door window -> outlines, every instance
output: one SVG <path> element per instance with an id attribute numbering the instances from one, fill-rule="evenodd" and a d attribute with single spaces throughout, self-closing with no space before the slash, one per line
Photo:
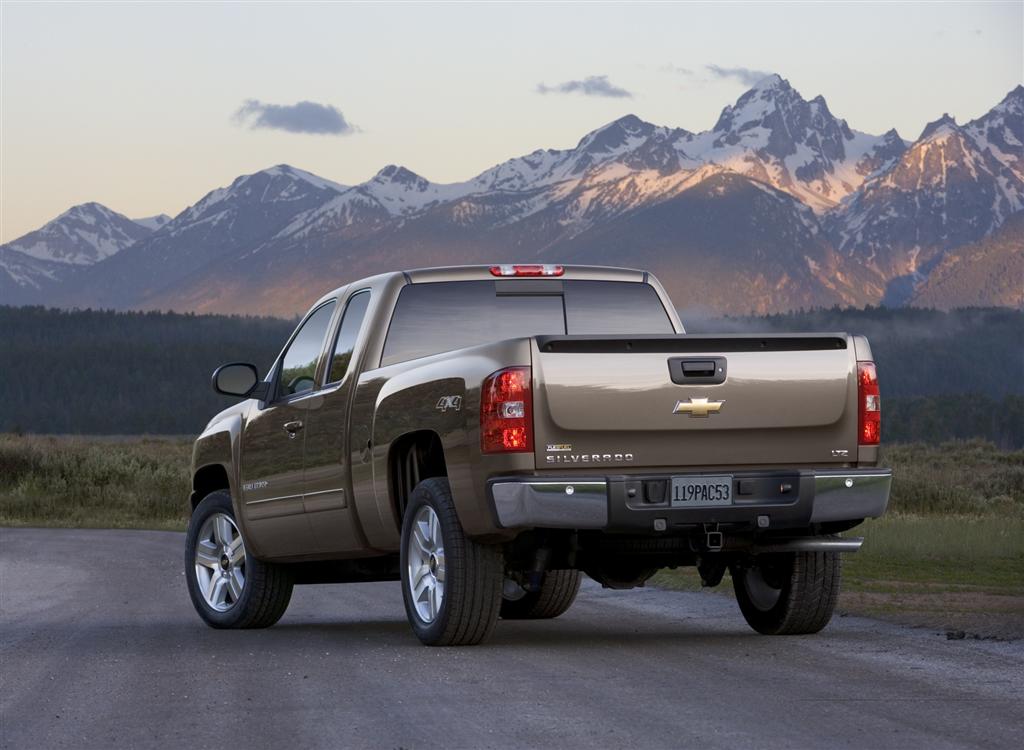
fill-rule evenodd
<path id="1" fill-rule="evenodd" d="M 345 310 L 333 351 L 327 383 L 333 383 L 341 381 L 344 377 L 349 367 L 354 347 L 366 313 L 370 299 L 370 292 L 367 290 L 358 292 L 350 298 Z"/>
<path id="2" fill-rule="evenodd" d="M 284 354 L 279 379 L 279 397 L 284 398 L 312 390 L 315 384 L 315 371 L 335 303 L 330 301 L 315 310 L 303 323 Z"/>

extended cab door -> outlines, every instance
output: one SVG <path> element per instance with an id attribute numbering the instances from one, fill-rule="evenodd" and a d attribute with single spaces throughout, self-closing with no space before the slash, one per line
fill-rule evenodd
<path id="1" fill-rule="evenodd" d="M 250 540 L 259 554 L 270 557 L 304 555 L 316 552 L 314 538 L 303 504 L 304 447 L 310 406 L 314 398 L 317 368 L 335 305 L 333 299 L 314 309 L 299 326 L 278 362 L 265 408 L 252 411 L 242 432 L 240 468 L 243 506 Z"/>
<path id="2" fill-rule="evenodd" d="M 356 366 L 364 338 L 360 334 L 371 299 L 371 290 L 363 289 L 352 294 L 346 303 L 325 370 L 323 387 L 310 402 L 306 418 L 305 459 L 305 510 L 309 517 L 318 551 L 322 553 L 340 553 L 360 551 L 366 547 L 358 526 L 351 500 L 350 456 L 354 446 L 350 445 L 349 413 L 352 396 L 358 374 Z"/>

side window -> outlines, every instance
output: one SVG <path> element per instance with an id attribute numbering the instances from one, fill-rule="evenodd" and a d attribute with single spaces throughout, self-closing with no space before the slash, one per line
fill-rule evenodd
<path id="1" fill-rule="evenodd" d="M 283 398 L 310 390 L 314 387 L 315 370 L 322 346 L 332 314 L 335 302 L 331 301 L 316 309 L 301 327 L 283 357 L 279 381 L 278 394 Z"/>
<path id="2" fill-rule="evenodd" d="M 343 379 L 348 369 L 355 344 L 363 322 L 370 300 L 370 291 L 360 291 L 351 297 L 346 307 L 334 346 L 327 383 L 334 383 Z"/>

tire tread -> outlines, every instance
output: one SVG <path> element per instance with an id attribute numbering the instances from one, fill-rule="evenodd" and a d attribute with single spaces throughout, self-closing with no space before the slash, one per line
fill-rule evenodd
<path id="1" fill-rule="evenodd" d="M 768 635 L 789 635 L 812 634 L 821 631 L 830 621 L 837 603 L 841 585 L 841 555 L 835 552 L 801 552 L 792 554 L 792 564 L 788 579 L 781 593 L 779 603 L 767 612 L 757 609 L 746 595 L 741 578 L 743 574 L 734 571 L 733 576 L 737 600 L 747 622 L 758 632 Z"/>
<path id="2" fill-rule="evenodd" d="M 574 603 L 582 581 L 582 574 L 577 570 L 566 569 L 547 571 L 539 591 L 527 593 L 521 600 L 503 600 L 501 608 L 501 616 L 506 619 L 549 619 L 558 617 L 566 612 Z"/>

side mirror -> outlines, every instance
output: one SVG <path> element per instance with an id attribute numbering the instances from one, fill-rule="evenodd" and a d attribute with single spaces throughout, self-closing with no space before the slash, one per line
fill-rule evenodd
<path id="1" fill-rule="evenodd" d="M 246 363 L 229 363 L 221 366 L 214 371 L 212 378 L 212 384 L 215 391 L 224 395 L 239 397 L 249 397 L 260 383 L 257 369 L 254 365 Z"/>

